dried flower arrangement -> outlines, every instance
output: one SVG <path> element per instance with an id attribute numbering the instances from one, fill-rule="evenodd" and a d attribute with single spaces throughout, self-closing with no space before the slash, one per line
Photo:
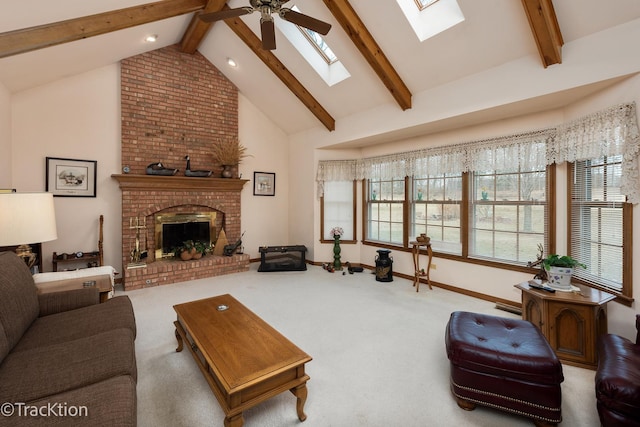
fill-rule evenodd
<path id="1" fill-rule="evenodd" d="M 228 140 L 226 141 L 221 141 L 213 145 L 212 155 L 213 157 L 214 163 L 221 165 L 238 165 L 244 158 L 249 156 L 246 152 L 247 148 L 236 140 Z"/>

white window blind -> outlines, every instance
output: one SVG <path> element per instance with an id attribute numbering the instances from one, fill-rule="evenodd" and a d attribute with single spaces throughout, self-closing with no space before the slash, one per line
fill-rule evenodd
<path id="1" fill-rule="evenodd" d="M 573 275 L 590 283 L 596 283 L 618 292 L 622 290 L 623 276 L 623 205 L 626 197 L 621 193 L 622 169 L 622 155 L 599 158 L 598 160 L 577 161 L 573 167 L 570 221 L 571 233 L 570 252 L 572 257 L 587 265 L 587 269 L 577 268 Z"/>
<path id="2" fill-rule="evenodd" d="M 324 218 L 323 239 L 328 240 L 334 240 L 330 232 L 335 227 L 340 227 L 345 231 L 341 239 L 344 240 L 355 240 L 354 219 L 354 214 L 353 210 L 354 202 L 354 186 L 353 181 L 328 181 L 324 183 Z"/>

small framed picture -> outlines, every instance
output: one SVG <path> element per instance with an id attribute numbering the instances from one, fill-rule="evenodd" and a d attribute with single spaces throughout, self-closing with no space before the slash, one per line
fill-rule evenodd
<path id="1" fill-rule="evenodd" d="M 254 172 L 254 187 L 253 194 L 256 196 L 275 196 L 275 173 L 263 172 Z"/>
<path id="2" fill-rule="evenodd" d="M 58 197 L 96 197 L 96 171 L 97 161 L 60 158 L 46 157 L 46 191 Z"/>

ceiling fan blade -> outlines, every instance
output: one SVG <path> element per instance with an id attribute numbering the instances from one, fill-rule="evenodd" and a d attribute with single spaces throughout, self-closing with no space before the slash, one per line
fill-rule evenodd
<path id="1" fill-rule="evenodd" d="M 262 44 L 263 49 L 268 50 L 272 50 L 276 48 L 275 29 L 273 19 L 260 19 L 261 30 Z"/>
<path id="2" fill-rule="evenodd" d="M 279 13 L 279 16 L 283 19 L 316 32 L 323 35 L 327 34 L 331 28 L 331 24 L 324 22 L 304 14 L 300 13 L 288 8 L 282 8 Z"/>
<path id="3" fill-rule="evenodd" d="M 225 10 L 204 14 L 199 15 L 200 19 L 205 22 L 213 22 L 230 18 L 232 18 L 252 13 L 254 9 L 250 7 L 240 7 L 242 8 L 237 8 Z"/>

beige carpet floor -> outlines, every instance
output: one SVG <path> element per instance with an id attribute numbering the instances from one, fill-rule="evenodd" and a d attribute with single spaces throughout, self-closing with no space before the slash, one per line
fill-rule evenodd
<path id="1" fill-rule="evenodd" d="M 224 414 L 188 351 L 176 353 L 173 304 L 229 293 L 314 358 L 306 367 L 310 378 L 305 411 L 308 417 L 304 424 L 298 421 L 295 408 L 295 397 L 288 392 L 277 396 L 244 413 L 245 427 L 302 426 L 306 427 L 469 426 L 505 427 L 532 426 L 531 420 L 481 407 L 473 411 L 464 411 L 457 406 L 449 391 L 449 365 L 444 346 L 444 330 L 451 312 L 461 310 L 513 317 L 518 316 L 496 309 L 492 303 L 436 288 L 430 290 L 423 284 L 418 294 L 408 280 L 398 279 L 388 283 L 377 282 L 370 272 L 352 274 L 329 273 L 318 267 L 310 266 L 308 271 L 258 273 L 256 264 L 252 264 L 251 270 L 247 272 L 127 292 L 134 305 L 138 331 L 136 345 L 138 368 L 138 426 L 223 426 Z M 599 426 L 595 403 L 594 371 L 564 365 L 563 402 L 563 426 L 573 427 Z"/>

